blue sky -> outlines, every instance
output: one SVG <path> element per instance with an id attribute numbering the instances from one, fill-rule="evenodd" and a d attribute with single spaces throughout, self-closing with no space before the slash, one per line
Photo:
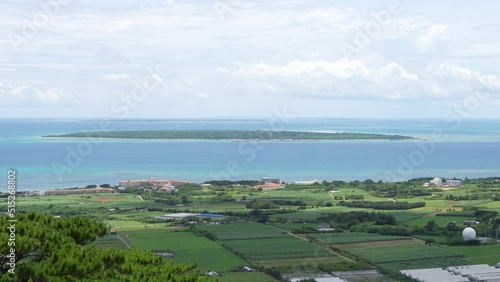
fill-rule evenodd
<path id="1" fill-rule="evenodd" d="M 414 1 L 393 0 L 335 1 L 264 1 L 242 0 L 189 1 L 173 0 L 149 1 L 69 1 L 57 0 L 23 1 L 0 1 L 0 106 L 0 117 L 178 118 L 231 117 L 269 117 L 284 111 L 296 117 L 449 118 L 453 113 L 464 117 L 500 118 L 500 21 L 497 14 L 500 9 L 500 2 L 492 0 Z"/>

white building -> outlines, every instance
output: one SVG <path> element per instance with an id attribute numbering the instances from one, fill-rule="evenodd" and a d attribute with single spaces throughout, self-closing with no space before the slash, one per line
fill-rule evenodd
<path id="1" fill-rule="evenodd" d="M 435 178 L 429 182 L 431 183 L 429 184 L 436 186 L 443 186 L 443 182 L 441 178 L 436 177 L 437 178 Z"/>
<path id="2" fill-rule="evenodd" d="M 448 179 L 447 181 L 446 179 L 446 184 L 447 186 L 451 186 L 456 187 L 461 186 L 461 180 Z"/>

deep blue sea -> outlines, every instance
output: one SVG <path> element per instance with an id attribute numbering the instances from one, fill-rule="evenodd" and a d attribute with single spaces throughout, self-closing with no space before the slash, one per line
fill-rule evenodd
<path id="1" fill-rule="evenodd" d="M 18 171 L 18 190 L 42 190 L 107 183 L 117 184 L 119 180 L 156 178 L 161 179 L 183 179 L 195 182 L 201 182 L 213 179 L 258 179 L 263 176 L 280 177 L 285 181 L 310 180 L 362 180 L 367 179 L 391 181 L 424 176 L 435 177 L 477 177 L 500 176 L 500 120 L 464 120 L 460 123 L 448 121 L 427 119 L 415 120 L 315 119 L 264 120 L 113 120 L 108 122 L 113 130 L 208 129 L 230 129 L 253 130 L 263 129 L 332 132 L 354 132 L 408 135 L 428 139 L 421 141 L 258 141 L 126 140 L 111 139 L 101 140 L 42 138 L 42 135 L 100 130 L 101 120 L 96 120 L 0 119 L 0 190 L 5 192 L 7 171 L 10 167 Z"/>

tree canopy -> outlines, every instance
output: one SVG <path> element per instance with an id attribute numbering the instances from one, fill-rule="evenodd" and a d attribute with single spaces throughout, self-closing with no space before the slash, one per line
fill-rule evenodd
<path id="1" fill-rule="evenodd" d="M 125 250 L 99 248 L 89 244 L 99 236 L 105 235 L 108 229 L 103 223 L 90 219 L 78 217 L 61 218 L 33 213 L 16 215 L 15 232 L 15 245 L 8 246 L 10 233 L 7 227 L 11 225 L 6 217 L 0 218 L 0 281 L 127 281 L 177 281 L 181 282 L 202 281 L 213 281 L 206 277 L 202 276 L 195 270 L 196 265 L 187 265 L 177 264 L 153 253 L 133 248 Z M 11 248 L 15 248 L 16 262 L 14 274 L 7 271 L 11 268 L 8 256 L 11 252 Z"/>

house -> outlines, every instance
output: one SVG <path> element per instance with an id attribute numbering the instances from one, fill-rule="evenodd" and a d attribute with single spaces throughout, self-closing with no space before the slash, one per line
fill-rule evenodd
<path id="1" fill-rule="evenodd" d="M 220 276 L 219 273 L 218 273 L 214 271 L 210 271 L 204 274 L 208 275 L 206 276 L 214 277 L 218 277 Z"/>
<path id="2" fill-rule="evenodd" d="M 322 232 L 334 231 L 335 229 L 330 227 L 330 225 L 326 223 L 319 225 L 318 228 L 316 228 L 317 231 Z"/>
<path id="3" fill-rule="evenodd" d="M 281 183 L 281 178 L 262 177 L 259 181 L 265 184 L 270 183 L 281 184 L 282 182 Z"/>
<path id="4" fill-rule="evenodd" d="M 282 184 L 278 184 L 273 182 L 269 182 L 264 184 L 255 186 L 252 188 L 259 189 L 257 188 L 262 188 L 264 190 L 273 190 L 282 188 L 285 186 Z"/>
<path id="5" fill-rule="evenodd" d="M 244 266 L 243 269 L 245 272 L 251 272 L 254 270 L 249 267 L 245 266 Z"/>
<path id="6" fill-rule="evenodd" d="M 449 179 L 447 180 L 446 181 L 446 185 L 449 186 L 456 187 L 461 186 L 461 180 Z"/>
<path id="7" fill-rule="evenodd" d="M 434 179 L 430 181 L 430 185 L 436 186 L 438 187 L 443 186 L 443 182 L 441 178 L 436 177 L 435 179 L 434 177 Z"/>
<path id="8" fill-rule="evenodd" d="M 162 187 L 165 185 L 171 185 L 177 187 L 189 183 L 188 181 L 182 180 L 156 180 L 156 179 L 152 177 L 146 180 L 127 180 L 119 181 L 119 186 L 127 188 L 130 187 L 137 187 L 146 186 L 154 188 L 152 189 L 157 189 Z"/>
<path id="9" fill-rule="evenodd" d="M 480 222 L 468 220 L 464 221 L 464 224 L 467 225 L 476 225 L 480 224 Z"/>
<path id="10" fill-rule="evenodd" d="M 314 179 L 311 181 L 294 181 L 293 184 L 304 185 L 311 185 L 315 183 L 319 183 L 320 181 L 318 179 Z"/>

